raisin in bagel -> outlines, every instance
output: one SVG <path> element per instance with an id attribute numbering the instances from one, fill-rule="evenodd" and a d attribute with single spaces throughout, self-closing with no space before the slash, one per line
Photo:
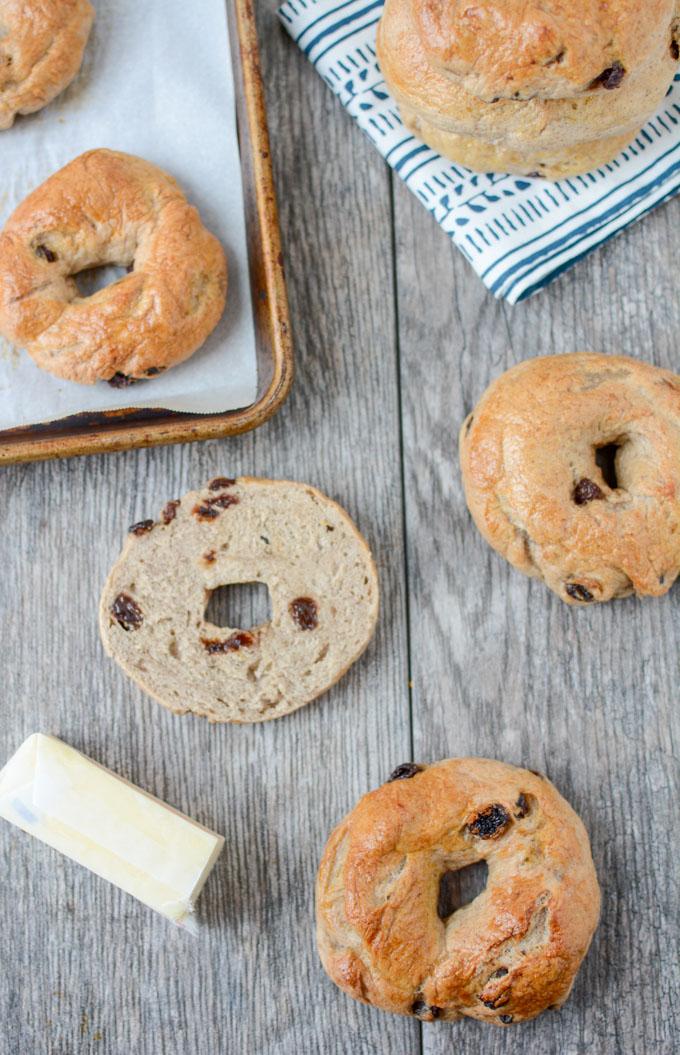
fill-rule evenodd
<path id="1" fill-rule="evenodd" d="M 206 487 L 166 506 L 158 523 L 149 520 L 133 526 L 124 549 L 105 584 L 100 609 L 101 633 L 106 650 L 144 690 L 175 713 L 192 712 L 218 722 L 258 722 L 286 715 L 319 696 L 334 684 L 365 649 L 374 631 L 378 608 L 377 574 L 369 549 L 344 510 L 312 487 L 297 483 L 248 478 L 216 478 Z M 270 589 L 272 621 L 249 630 L 216 627 L 204 619 L 210 593 L 223 585 L 262 582 Z"/>
<path id="2" fill-rule="evenodd" d="M 586 605 L 632 594 L 660 596 L 668 591 L 680 571 L 680 378 L 670 372 L 630 358 L 582 353 L 527 360 L 494 380 L 463 425 L 460 437 L 461 470 L 468 505 L 482 536 L 516 568 L 543 581 L 568 604 Z"/>
<path id="3" fill-rule="evenodd" d="M 472 5 L 453 0 L 387 0 L 378 32 L 378 56 L 382 73 L 408 128 L 444 156 L 481 171 L 507 171 L 556 179 L 594 168 L 612 159 L 633 137 L 661 103 L 677 69 L 679 29 L 676 0 L 650 0 L 643 12 L 634 0 L 622 0 L 594 6 L 589 0 L 537 2 L 494 0 Z"/>
<path id="4" fill-rule="evenodd" d="M 104 379 L 122 383 L 155 375 L 192 355 L 203 343 L 221 317 L 225 302 L 227 278 L 225 255 L 220 243 L 202 224 L 197 210 L 189 204 L 174 179 L 149 162 L 126 154 L 100 149 L 81 155 L 38 187 L 12 214 L 0 236 L 0 333 L 15 344 L 25 348 L 40 367 L 61 378 L 88 384 Z M 81 296 L 73 276 L 87 269 L 114 264 L 128 269 L 129 274 L 91 296 Z"/>
<path id="5" fill-rule="evenodd" d="M 319 870 L 317 886 L 317 933 L 320 956 L 331 979 L 350 996 L 388 1011 L 413 1015 L 426 1021 L 470 1017 L 500 1025 L 530 1019 L 549 1007 L 559 1007 L 567 998 L 598 921 L 600 895 L 586 831 L 577 815 L 545 777 L 495 761 L 472 758 L 448 760 L 429 766 L 407 764 L 396 769 L 388 783 L 365 796 L 330 836 Z M 452 873 L 481 860 L 489 866 L 486 888 L 471 902 L 456 910 L 451 901 Z"/>
<path id="6" fill-rule="evenodd" d="M 79 71 L 95 13 L 88 0 L 0 0 L 0 131 L 9 128 L 18 114 L 28 114 L 40 110 L 54 99 L 74 78 Z"/>

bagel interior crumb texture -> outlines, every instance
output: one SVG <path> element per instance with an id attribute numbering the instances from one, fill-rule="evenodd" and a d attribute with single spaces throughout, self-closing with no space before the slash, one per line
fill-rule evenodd
<path id="1" fill-rule="evenodd" d="M 494 0 L 472 5 L 462 0 L 387 0 L 378 31 L 378 60 L 387 85 L 399 105 L 404 125 L 442 155 L 478 171 L 510 172 L 556 179 L 584 172 L 606 163 L 624 148 L 660 105 L 677 70 L 679 37 L 677 0 L 619 0 L 595 5 L 589 0 Z"/>
<path id="2" fill-rule="evenodd" d="M 89 0 L 3 0 L 0 4 L 0 131 L 11 127 L 17 115 L 30 114 L 43 108 L 67 87 L 79 71 L 95 13 Z"/>
<path id="3" fill-rule="evenodd" d="M 599 916 L 600 894 L 587 834 L 580 819 L 547 778 L 524 769 L 481 758 L 452 759 L 428 766 L 402 765 L 383 786 L 367 794 L 331 834 L 319 868 L 316 897 L 318 950 L 327 974 L 348 995 L 382 1009 L 430 1021 L 470 1017 L 501 1026 L 523 1021 L 564 1003 L 593 936 Z M 471 902 L 460 907 L 451 896 L 459 870 L 481 861 L 489 868 L 486 886 Z"/>
<path id="4" fill-rule="evenodd" d="M 108 380 L 116 385 L 153 377 L 192 355 L 204 342 L 223 314 L 227 283 L 227 267 L 224 251 L 218 240 L 203 226 L 197 209 L 189 204 L 175 180 L 148 160 L 100 148 L 81 155 L 43 183 L 17 207 L 0 234 L 0 333 L 17 346 L 25 348 L 39 367 L 61 378 L 85 384 Z M 81 296 L 74 275 L 106 264 L 125 268 L 128 274 L 90 296 Z"/>
<path id="5" fill-rule="evenodd" d="M 659 596 L 668 592 L 680 570 L 680 378 L 670 372 L 630 358 L 589 352 L 530 359 L 508 370 L 491 384 L 460 431 L 460 455 L 463 483 L 470 512 L 483 537 L 516 568 L 543 581 L 566 603 L 583 606 L 633 594 Z"/>
<path id="6" fill-rule="evenodd" d="M 134 525 L 104 587 L 100 609 L 100 628 L 105 649 L 148 694 L 176 713 L 192 712 L 215 722 L 261 722 L 290 713 L 328 690 L 363 652 L 372 637 L 377 619 L 379 591 L 375 566 L 368 547 L 349 517 L 337 504 L 312 487 L 297 483 L 249 478 L 229 479 L 221 476 L 202 489 L 165 505 L 158 521 L 146 520 Z M 212 593 L 221 586 L 258 582 L 269 588 L 272 615 L 267 623 L 253 628 L 219 627 L 206 621 L 206 607 Z"/>

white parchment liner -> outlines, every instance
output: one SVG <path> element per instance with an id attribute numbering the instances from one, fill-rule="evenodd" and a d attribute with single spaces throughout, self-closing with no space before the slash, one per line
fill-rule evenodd
<path id="1" fill-rule="evenodd" d="M 236 128 L 234 91 L 225 0 L 202 0 L 199 4 L 175 0 L 93 0 L 98 14 L 79 77 L 56 101 L 38 114 L 17 119 L 13 128 L 0 133 L 0 227 L 21 200 L 53 172 L 85 150 L 104 146 L 139 155 L 172 173 L 226 249 L 229 266 L 229 287 L 226 314 L 203 348 L 186 362 L 151 380 L 117 391 L 106 383 L 86 387 L 54 378 L 36 367 L 27 354 L 0 340 L 0 429 L 57 419 L 71 414 L 125 407 L 160 407 L 189 412 L 216 412 L 250 405 L 256 398 L 257 376 L 255 338 L 249 287 L 243 197 Z"/>

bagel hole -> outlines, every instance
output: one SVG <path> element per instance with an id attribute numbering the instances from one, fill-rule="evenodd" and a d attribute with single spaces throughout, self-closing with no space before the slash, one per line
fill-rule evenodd
<path id="1" fill-rule="evenodd" d="M 72 276 L 76 284 L 79 296 L 83 298 L 88 298 L 105 288 L 115 283 L 128 274 L 130 268 L 113 265 L 105 265 L 84 270 Z"/>
<path id="2" fill-rule="evenodd" d="M 621 442 L 615 442 L 595 448 L 595 460 L 597 465 L 601 472 L 605 482 L 610 489 L 615 490 L 619 487 L 617 468 L 617 456 L 622 444 Z"/>
<path id="3" fill-rule="evenodd" d="M 222 628 L 249 630 L 271 620 L 271 599 L 267 586 L 259 581 L 240 584 L 231 584 L 220 587 L 211 592 L 205 611 L 205 620 L 217 627 Z"/>
<path id="4" fill-rule="evenodd" d="M 481 860 L 463 868 L 444 872 L 440 879 L 437 906 L 437 914 L 441 920 L 445 921 L 458 910 L 473 901 L 485 889 L 488 879 L 488 867 L 486 861 Z"/>

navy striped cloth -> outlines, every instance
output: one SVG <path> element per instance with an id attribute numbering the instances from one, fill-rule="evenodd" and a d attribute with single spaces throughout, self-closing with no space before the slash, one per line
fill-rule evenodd
<path id="1" fill-rule="evenodd" d="M 342 103 L 390 164 L 453 240 L 494 295 L 515 304 L 541 289 L 573 264 L 680 190 L 680 74 L 676 79 L 658 113 L 614 161 L 586 175 L 554 183 L 509 175 L 477 175 L 444 159 L 405 130 L 377 66 L 375 48 L 376 27 L 382 12 L 383 0 L 289 0 L 278 11 L 284 26 Z"/>

